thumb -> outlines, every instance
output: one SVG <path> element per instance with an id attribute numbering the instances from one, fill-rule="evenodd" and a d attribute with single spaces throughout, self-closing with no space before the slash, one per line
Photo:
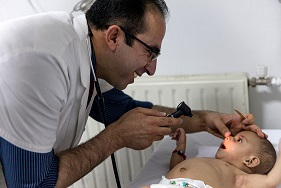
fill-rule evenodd
<path id="1" fill-rule="evenodd" d="M 218 131 L 223 137 L 227 137 L 231 135 L 231 133 L 229 129 L 227 128 L 225 124 L 220 121 L 216 121 L 218 122 L 214 122 L 214 124 Z"/>

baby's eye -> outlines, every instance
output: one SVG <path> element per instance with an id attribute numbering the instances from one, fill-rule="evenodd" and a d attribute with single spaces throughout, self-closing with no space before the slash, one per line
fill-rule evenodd
<path id="1" fill-rule="evenodd" d="M 242 142 L 242 139 L 240 138 L 236 141 L 238 142 Z"/>

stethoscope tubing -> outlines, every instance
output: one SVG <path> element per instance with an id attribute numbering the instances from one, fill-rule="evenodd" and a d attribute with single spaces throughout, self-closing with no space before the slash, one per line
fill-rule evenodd
<path id="1" fill-rule="evenodd" d="M 93 66 L 91 55 L 90 37 L 88 36 L 86 39 L 87 46 L 90 63 L 91 70 L 94 80 L 95 89 L 96 89 L 98 97 L 99 103 L 101 109 L 103 120 L 103 122 L 106 128 L 108 125 L 106 117 L 105 108 L 104 100 L 100 87 L 99 82 L 95 74 L 95 72 Z M 121 188 L 121 185 L 118 173 L 118 171 L 115 159 L 114 153 L 111 154 L 111 159 L 113 167 L 116 183 L 118 188 Z"/>

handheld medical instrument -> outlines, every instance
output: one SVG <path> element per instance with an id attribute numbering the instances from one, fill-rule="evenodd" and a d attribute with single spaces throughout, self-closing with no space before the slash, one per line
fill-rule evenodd
<path id="1" fill-rule="evenodd" d="M 237 109 L 234 109 L 237 114 L 240 115 L 240 116 L 242 119 L 243 120 L 247 118 Z"/>
<path id="2" fill-rule="evenodd" d="M 192 117 L 193 115 L 191 111 L 191 108 L 190 107 L 186 105 L 184 101 L 182 101 L 177 107 L 176 111 L 171 114 L 168 114 L 167 117 L 172 117 L 177 118 L 181 116 L 182 115 L 183 115 L 187 116 Z"/>

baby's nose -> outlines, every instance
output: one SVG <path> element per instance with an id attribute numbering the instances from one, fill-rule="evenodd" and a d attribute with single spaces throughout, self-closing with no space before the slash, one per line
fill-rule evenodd
<path id="1" fill-rule="evenodd" d="M 234 138 L 231 136 L 229 136 L 225 138 L 225 140 L 230 141 Z"/>

